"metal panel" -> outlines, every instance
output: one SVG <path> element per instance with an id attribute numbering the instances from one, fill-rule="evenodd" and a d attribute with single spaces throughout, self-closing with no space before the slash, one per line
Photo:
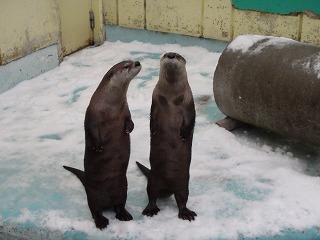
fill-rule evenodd
<path id="1" fill-rule="evenodd" d="M 320 5 L 319 0 L 302 0 L 304 1 L 298 0 L 232 0 L 232 4 L 237 8 L 243 10 L 256 10 L 258 11 L 279 14 L 289 14 L 293 12 L 296 12 L 311 11 L 317 14 L 320 14 Z"/>

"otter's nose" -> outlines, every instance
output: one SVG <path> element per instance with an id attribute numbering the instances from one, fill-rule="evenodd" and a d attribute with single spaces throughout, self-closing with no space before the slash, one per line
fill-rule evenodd
<path id="1" fill-rule="evenodd" d="M 172 52 L 168 52 L 170 53 L 167 53 L 167 57 L 170 59 L 172 59 L 176 57 L 176 54 Z"/>
<path id="2" fill-rule="evenodd" d="M 136 61 L 135 64 L 136 67 L 141 65 L 139 61 Z"/>

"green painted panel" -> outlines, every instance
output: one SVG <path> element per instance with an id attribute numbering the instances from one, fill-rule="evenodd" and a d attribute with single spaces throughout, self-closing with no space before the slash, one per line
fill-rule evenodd
<path id="1" fill-rule="evenodd" d="M 311 11 L 317 14 L 320 14 L 320 0 L 232 0 L 232 4 L 237 8 L 243 10 L 256 10 L 258 11 L 278 14 L 289 14 L 293 12 Z"/>

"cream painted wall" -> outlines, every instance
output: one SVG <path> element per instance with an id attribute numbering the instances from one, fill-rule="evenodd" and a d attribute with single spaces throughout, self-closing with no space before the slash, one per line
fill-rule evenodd
<path id="1" fill-rule="evenodd" d="M 93 38 L 92 31 L 90 27 L 89 15 L 89 11 L 91 7 L 91 0 L 84 0 L 80 1 L 76 0 L 58 0 L 58 3 L 60 11 L 61 28 L 62 54 L 66 55 L 93 43 Z"/>
<path id="2" fill-rule="evenodd" d="M 93 30 L 93 37 L 94 43 L 95 45 L 99 45 L 103 44 L 106 39 L 106 34 L 104 24 L 104 19 L 103 15 L 104 13 L 103 8 L 103 4 L 102 0 L 91 0 L 92 4 L 92 11 L 94 12 L 95 22 L 95 26 Z"/>
<path id="3" fill-rule="evenodd" d="M 60 58 L 68 54 L 86 46 L 93 42 L 97 45 L 102 44 L 105 40 L 105 33 L 103 13 L 103 5 L 102 0 L 30 0 L 26 1 L 16 0 L 0 0 L 0 66 L 18 59 L 38 50 L 42 49 L 55 44 L 58 45 L 58 49 Z M 90 29 L 89 12 L 91 8 L 95 14 L 95 27 L 93 31 Z"/>
<path id="4" fill-rule="evenodd" d="M 320 16 L 315 16 L 312 14 L 304 13 L 301 20 L 301 41 L 304 42 L 308 43 L 310 42 L 315 44 L 320 45 Z"/>
<path id="5" fill-rule="evenodd" d="M 54 44 L 58 44 L 61 57 L 89 44 L 94 40 L 96 44 L 101 44 L 105 40 L 104 23 L 118 25 L 133 28 L 141 28 L 156 31 L 181 34 L 229 41 L 241 34 L 258 34 L 289 37 L 301 41 L 320 45 L 320 17 L 307 13 L 302 13 L 297 16 L 290 16 L 239 10 L 232 7 L 230 0 L 117 0 L 30 0 L 26 1 L 16 0 L 0 0 L 0 65 L 8 63 L 38 50 Z M 95 28 L 93 33 L 89 26 L 88 11 L 91 7 L 95 13 Z"/>
<path id="6" fill-rule="evenodd" d="M 135 28 L 144 29 L 145 27 L 145 13 L 144 0 L 118 0 L 118 6 L 119 12 L 118 10 L 119 21 L 119 25 L 121 26 Z"/>
<path id="7" fill-rule="evenodd" d="M 178 33 L 186 35 L 195 36 L 202 36 L 202 16 L 203 2 L 198 0 L 163 0 L 159 1 L 157 0 L 146 0 L 146 21 L 147 29 L 156 31 Z"/>
<path id="8" fill-rule="evenodd" d="M 230 1 L 220 0 L 204 0 L 204 8 L 203 31 L 203 37 L 215 39 L 228 41 L 233 38 L 232 26 L 231 21 L 232 23 L 232 5 Z"/>
<path id="9" fill-rule="evenodd" d="M 22 57 L 35 51 L 59 42 L 60 30 L 59 9 L 56 1 L 46 0 L 30 0 L 26 1 L 14 0 L 0 0 L 0 7 L 1 11 L 0 18 L 0 49 L 1 55 L 0 60 L 0 64 L 5 64 L 11 61 Z"/>
<path id="10" fill-rule="evenodd" d="M 279 15 L 268 13 L 263 13 L 255 11 L 243 11 L 235 9 L 234 14 L 234 21 L 233 25 L 234 31 L 234 37 L 244 34 L 256 34 L 272 36 L 278 36 L 290 38 L 295 40 L 299 40 L 300 22 L 300 16 L 287 16 Z"/>
<path id="11" fill-rule="evenodd" d="M 107 24 L 114 25 L 118 25 L 118 0 L 103 0 L 103 9 L 104 23 Z"/>
<path id="12" fill-rule="evenodd" d="M 320 45 L 319 41 L 320 37 L 320 15 L 313 19 L 305 13 L 301 13 L 296 16 L 282 15 L 252 11 L 246 11 L 235 9 L 232 5 L 230 0 L 129 0 L 104 0 L 104 13 L 105 23 L 133 28 L 142 28 L 154 31 L 173 33 L 229 41 L 241 34 L 257 34 L 287 37 L 306 42 Z M 145 14 L 144 22 L 142 19 Z"/>

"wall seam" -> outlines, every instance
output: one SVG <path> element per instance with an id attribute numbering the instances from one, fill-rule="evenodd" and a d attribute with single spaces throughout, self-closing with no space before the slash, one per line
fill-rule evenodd
<path id="1" fill-rule="evenodd" d="M 120 26 L 119 15 L 119 4 L 118 0 L 116 0 L 116 17 L 117 21 L 116 19 L 117 23 L 116 24 Z"/>
<path id="2" fill-rule="evenodd" d="M 202 0 L 201 3 L 201 14 L 200 29 L 200 37 L 204 37 L 204 1 L 206 0 Z"/>
<path id="3" fill-rule="evenodd" d="M 302 36 L 302 32 L 303 20 L 303 15 L 305 14 L 301 13 L 299 15 L 299 27 L 298 32 L 299 30 L 298 35 L 298 41 L 301 41 Z"/>
<path id="4" fill-rule="evenodd" d="M 229 40 L 233 40 L 234 38 L 234 25 L 235 23 L 234 24 L 235 15 L 234 17 L 235 13 L 235 9 L 233 5 L 232 4 L 231 0 L 230 0 L 231 8 L 230 24 L 230 35 L 231 39 Z"/>
<path id="5" fill-rule="evenodd" d="M 147 15 L 146 4 L 147 6 L 146 0 L 144 0 L 144 29 L 147 29 Z"/>

